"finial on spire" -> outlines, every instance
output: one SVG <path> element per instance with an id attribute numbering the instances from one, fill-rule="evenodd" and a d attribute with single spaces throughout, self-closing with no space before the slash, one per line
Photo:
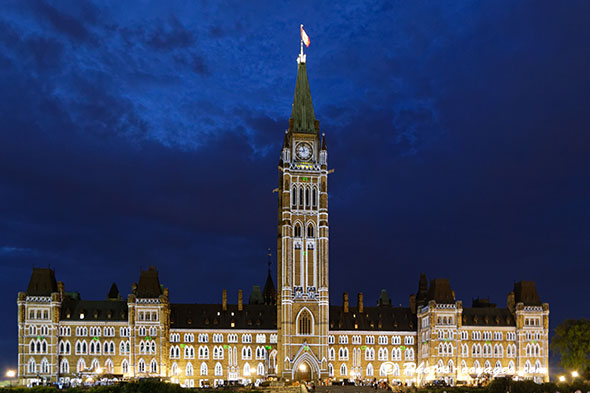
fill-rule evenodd
<path id="1" fill-rule="evenodd" d="M 303 47 L 304 43 L 308 48 L 310 44 L 310 40 L 303 28 L 303 27 L 302 23 L 300 26 L 301 36 L 301 49 L 300 54 L 297 60 L 298 64 L 305 63 L 306 61 L 306 56 L 303 51 Z"/>

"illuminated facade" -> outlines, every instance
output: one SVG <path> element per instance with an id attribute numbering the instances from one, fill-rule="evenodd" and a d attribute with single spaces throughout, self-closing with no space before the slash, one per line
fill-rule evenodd
<path id="1" fill-rule="evenodd" d="M 57 281 L 51 269 L 35 268 L 26 291 L 18 294 L 18 374 L 21 384 L 104 378 L 124 378 L 161 377 L 188 387 L 214 385 L 226 380 L 262 381 L 270 377 L 288 381 L 296 379 L 386 379 L 411 384 L 422 384 L 435 380 L 476 382 L 499 375 L 541 381 L 548 381 L 548 305 L 540 301 L 534 283 L 524 281 L 515 284 L 504 309 L 483 300 L 476 300 L 469 309 L 456 299 L 447 279 L 435 279 L 428 283 L 424 274 L 420 277 L 417 293 L 410 296 L 409 307 L 393 307 L 384 289 L 376 306 L 364 306 L 363 294 L 358 294 L 356 305 L 351 305 L 345 293 L 341 305 L 330 304 L 329 295 L 328 150 L 313 110 L 304 54 L 299 57 L 293 110 L 280 154 L 278 195 L 277 290 L 269 273 L 263 290 L 255 286 L 246 303 L 240 290 L 237 304 L 229 304 L 224 289 L 221 304 L 170 304 L 168 290 L 161 285 L 155 267 L 141 272 L 139 281 L 124 300 L 114 284 L 104 301 L 82 300 L 78 294 L 66 292 L 64 284 Z"/>

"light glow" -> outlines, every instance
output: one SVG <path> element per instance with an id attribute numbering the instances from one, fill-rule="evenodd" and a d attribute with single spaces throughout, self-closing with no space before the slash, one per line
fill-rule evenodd
<path id="1" fill-rule="evenodd" d="M 16 371 L 14 370 L 8 370 L 6 373 L 6 377 L 10 378 L 14 378 L 16 375 Z"/>
<path id="2" fill-rule="evenodd" d="M 572 371 L 572 374 L 571 372 L 572 377 L 576 378 L 580 376 L 579 375 L 577 371 Z"/>
<path id="3" fill-rule="evenodd" d="M 299 366 L 299 370 L 302 372 L 305 372 L 307 370 L 307 366 L 303 363 L 302 362 Z"/>
<path id="4" fill-rule="evenodd" d="M 565 382 L 566 379 L 565 376 L 561 375 L 560 377 L 559 375 L 559 381 L 561 382 Z"/>

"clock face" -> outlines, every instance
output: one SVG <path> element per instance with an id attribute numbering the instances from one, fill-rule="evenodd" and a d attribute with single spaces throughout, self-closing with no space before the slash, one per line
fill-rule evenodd
<path id="1" fill-rule="evenodd" d="M 311 146 L 307 143 L 299 143 L 296 147 L 296 153 L 298 158 L 302 160 L 308 160 L 311 158 L 312 154 L 312 150 Z"/>

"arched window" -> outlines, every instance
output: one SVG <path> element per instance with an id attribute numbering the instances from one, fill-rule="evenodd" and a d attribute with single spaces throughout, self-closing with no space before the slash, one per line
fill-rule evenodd
<path id="1" fill-rule="evenodd" d="M 317 207 L 317 188 L 314 187 L 313 189 L 312 200 L 312 204 L 314 208 Z"/>
<path id="2" fill-rule="evenodd" d="M 347 369 L 346 364 L 343 363 L 341 366 L 340 371 L 340 375 L 342 376 L 346 376 L 347 374 Z"/>
<path id="3" fill-rule="evenodd" d="M 153 373 L 157 373 L 158 371 L 158 365 L 155 359 L 152 359 L 151 363 L 150 361 L 150 372 Z"/>
<path id="4" fill-rule="evenodd" d="M 77 364 L 77 371 L 80 372 L 84 371 L 86 369 L 86 365 L 84 359 L 79 359 L 78 363 Z"/>
<path id="5" fill-rule="evenodd" d="M 173 376 L 177 376 L 179 374 L 178 367 L 177 363 L 176 362 L 172 364 L 171 369 L 171 375 Z"/>
<path id="6" fill-rule="evenodd" d="M 294 237 L 301 237 L 301 227 L 299 223 L 296 223 L 294 229 Z"/>
<path id="7" fill-rule="evenodd" d="M 208 368 L 206 363 L 204 362 L 203 361 L 200 367 L 200 375 L 202 376 L 206 376 L 208 373 Z"/>
<path id="8" fill-rule="evenodd" d="M 372 364 L 368 364 L 366 368 L 366 376 L 371 377 L 369 376 L 373 376 L 374 372 L 374 370 Z"/>
<path id="9" fill-rule="evenodd" d="M 223 370 L 222 366 L 218 361 L 215 366 L 215 376 L 222 376 L 223 374 Z"/>
<path id="10" fill-rule="evenodd" d="M 127 359 L 124 359 L 121 364 L 121 370 L 123 374 L 127 374 L 129 370 L 129 365 Z"/>
<path id="11" fill-rule="evenodd" d="M 46 358 L 43 358 L 41 362 L 41 373 L 47 374 L 48 372 L 49 374 L 49 364 Z"/>
<path id="12" fill-rule="evenodd" d="M 469 372 L 469 371 L 467 367 L 466 361 L 464 359 L 461 363 L 461 372 L 464 374 L 468 374 Z"/>
<path id="13" fill-rule="evenodd" d="M 193 367 L 191 363 L 190 362 L 186 364 L 185 375 L 187 376 L 193 376 Z"/>
<path id="14" fill-rule="evenodd" d="M 138 372 L 143 373 L 145 373 L 145 361 L 142 359 L 140 359 L 138 365 Z"/>
<path id="15" fill-rule="evenodd" d="M 511 360 L 508 365 L 508 369 L 509 373 L 514 373 L 515 369 L 515 366 L 514 361 Z"/>
<path id="16" fill-rule="evenodd" d="M 313 238 L 314 236 L 314 228 L 312 224 L 309 224 L 308 226 L 307 233 L 307 237 L 309 238 Z"/>
<path id="17" fill-rule="evenodd" d="M 36 364 L 34 359 L 33 358 L 29 358 L 31 359 L 29 360 L 27 370 L 29 374 L 33 374 L 36 373 Z"/>
<path id="18" fill-rule="evenodd" d="M 105 363 L 105 371 L 108 373 L 113 373 L 114 369 L 113 364 L 111 360 L 112 359 L 107 359 Z"/>
<path id="19" fill-rule="evenodd" d="M 310 192 L 309 188 L 306 188 L 305 191 L 305 205 L 307 209 L 308 207 L 309 209 L 311 200 L 310 197 Z"/>
<path id="20" fill-rule="evenodd" d="M 243 376 L 247 377 L 250 376 L 250 368 L 249 363 L 245 363 L 243 367 Z"/>
<path id="21" fill-rule="evenodd" d="M 480 366 L 479 361 L 476 360 L 473 365 L 474 371 L 475 369 L 476 374 L 480 374 L 482 371 Z"/>
<path id="22" fill-rule="evenodd" d="M 257 375 L 262 376 L 264 375 L 265 369 L 264 371 L 264 366 L 262 362 L 260 362 L 257 367 Z"/>
<path id="23" fill-rule="evenodd" d="M 301 210 L 304 208 L 304 193 L 303 188 L 299 188 L 299 196 L 298 205 Z"/>
<path id="24" fill-rule="evenodd" d="M 330 363 L 328 366 L 328 368 L 329 376 L 332 377 L 334 376 L 334 369 L 332 364 Z"/>
<path id="25" fill-rule="evenodd" d="M 62 359 L 60 363 L 60 374 L 65 374 L 69 373 L 69 363 L 67 359 Z"/>
<path id="26" fill-rule="evenodd" d="M 291 199 L 291 203 L 292 209 L 296 209 L 297 203 L 297 192 L 296 187 L 294 187 L 292 188 Z"/>
<path id="27" fill-rule="evenodd" d="M 502 368 L 501 362 L 498 360 L 495 365 L 494 369 L 494 373 L 497 374 L 499 374 Z"/>
<path id="28" fill-rule="evenodd" d="M 312 322 L 312 317 L 308 310 L 303 310 L 299 315 L 297 322 L 297 334 L 300 335 L 310 335 L 313 333 Z"/>
<path id="29" fill-rule="evenodd" d="M 527 373 L 532 372 L 531 367 L 531 365 L 530 360 L 527 360 L 524 366 L 524 372 Z"/>
<path id="30" fill-rule="evenodd" d="M 335 349 L 333 348 L 329 348 L 328 356 L 329 360 L 335 360 Z"/>

